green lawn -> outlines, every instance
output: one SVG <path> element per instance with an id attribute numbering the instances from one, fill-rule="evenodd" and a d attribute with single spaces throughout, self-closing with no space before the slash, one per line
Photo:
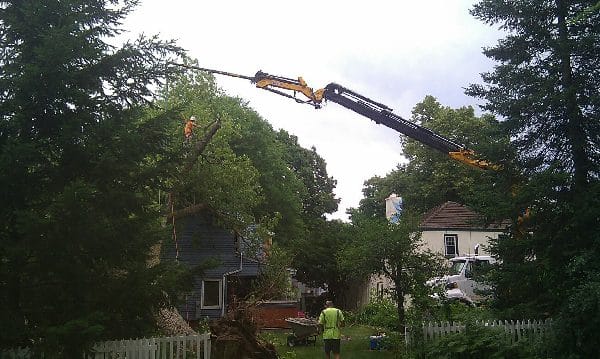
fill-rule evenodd
<path id="1" fill-rule="evenodd" d="M 369 337 L 375 334 L 375 329 L 365 326 L 351 326 L 342 329 L 343 337 L 341 347 L 341 358 L 346 359 L 379 358 L 381 359 L 402 358 L 402 354 L 389 350 L 373 351 L 369 350 Z M 270 331 L 262 333 L 262 337 L 275 345 L 278 353 L 282 359 L 315 359 L 324 358 L 323 345 L 323 341 L 320 336 L 317 340 L 316 345 L 287 347 L 286 342 L 287 336 L 291 331 L 280 330 L 282 331 Z"/>

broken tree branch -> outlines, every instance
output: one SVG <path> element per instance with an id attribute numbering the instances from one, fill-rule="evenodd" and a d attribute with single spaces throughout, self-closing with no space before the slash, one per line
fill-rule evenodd
<path id="1" fill-rule="evenodd" d="M 207 130 L 199 141 L 195 144 L 193 153 L 185 165 L 182 171 L 182 174 L 187 174 L 192 168 L 194 164 L 204 151 L 221 126 L 221 118 L 218 114 L 216 120 L 209 125 Z M 172 211 L 167 216 L 167 221 L 175 220 L 189 215 L 197 213 L 208 208 L 207 204 L 197 204 L 185 208 Z M 171 192 L 169 195 L 170 202 L 174 201 L 175 193 Z"/>
<path id="2" fill-rule="evenodd" d="M 210 142 L 212 138 L 221 127 L 221 119 L 219 115 L 217 115 L 217 119 L 210 125 L 208 131 L 204 135 L 202 139 L 196 143 L 193 155 L 191 156 L 183 169 L 182 173 L 184 174 L 190 171 L 194 164 L 202 153 L 206 148 Z"/>

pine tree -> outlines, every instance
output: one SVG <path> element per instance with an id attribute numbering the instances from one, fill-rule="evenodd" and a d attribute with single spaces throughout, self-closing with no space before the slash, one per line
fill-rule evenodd
<path id="1" fill-rule="evenodd" d="M 497 305 L 510 317 L 518 315 L 551 316 L 555 318 L 559 358 L 566 352 L 576 357 L 599 357 L 597 325 L 600 321 L 600 312 L 597 301 L 600 284 L 600 237 L 598 233 L 600 204 L 599 166 L 600 158 L 600 65 L 600 14 L 597 10 L 597 1 L 513 1 L 485 0 L 476 4 L 471 13 L 488 24 L 498 24 L 508 34 L 495 46 L 485 50 L 485 54 L 497 62 L 493 71 L 482 75 L 486 85 L 469 87 L 468 92 L 487 101 L 484 108 L 503 117 L 505 126 L 519 154 L 520 164 L 525 179 L 516 193 L 516 204 L 530 209 L 531 215 L 525 230 L 497 243 L 494 249 L 503 261 L 496 276 Z"/>
<path id="2" fill-rule="evenodd" d="M 578 17 L 584 10 L 593 5 L 595 1 L 546 1 L 510 2 L 494 0 L 485 0 L 476 5 L 472 11 L 475 16 L 489 24 L 499 24 L 509 34 L 495 46 L 484 50 L 485 55 L 499 63 L 492 72 L 482 75 L 488 86 L 472 85 L 468 92 L 488 100 L 485 109 L 500 115 L 506 119 L 506 127 L 514 137 L 514 143 L 518 148 L 526 169 L 538 172 L 550 166 L 570 175 L 573 187 L 584 189 L 592 178 L 598 178 L 600 155 L 597 149 L 600 144 L 600 124 L 599 117 L 600 97 L 597 90 L 600 86 L 600 40 L 597 35 L 600 30 L 600 12 L 595 12 L 584 18 Z"/>
<path id="3" fill-rule="evenodd" d="M 152 310 L 163 305 L 159 267 L 148 268 L 146 262 L 149 249 L 157 240 L 160 233 L 157 210 L 149 196 L 158 186 L 162 173 L 158 164 L 165 159 L 163 130 L 166 115 L 144 116 L 143 108 L 153 96 L 152 90 L 174 71 L 168 64 L 183 53 L 173 43 L 143 37 L 117 48 L 107 42 L 119 33 L 120 22 L 138 1 L 96 0 L 27 0 L 0 2 L 0 185 L 2 189 L 0 217 L 0 343 L 2 347 L 39 345 L 47 348 L 45 357 L 81 355 L 81 348 L 97 339 L 138 334 L 152 326 Z"/>

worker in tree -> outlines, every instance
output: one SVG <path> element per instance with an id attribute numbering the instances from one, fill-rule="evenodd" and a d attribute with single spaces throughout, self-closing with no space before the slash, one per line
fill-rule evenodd
<path id="1" fill-rule="evenodd" d="M 189 120 L 186 123 L 184 129 L 185 140 L 187 141 L 191 138 L 193 133 L 193 130 L 196 126 L 195 120 L 196 122 L 196 120 L 195 116 L 191 116 Z"/>
<path id="2" fill-rule="evenodd" d="M 344 326 L 344 317 L 342 311 L 334 307 L 333 302 L 329 300 L 325 301 L 326 308 L 321 312 L 318 323 L 323 326 L 323 333 L 324 347 L 326 358 L 330 359 L 330 352 L 334 353 L 334 359 L 340 359 L 341 333 L 340 328 Z"/>

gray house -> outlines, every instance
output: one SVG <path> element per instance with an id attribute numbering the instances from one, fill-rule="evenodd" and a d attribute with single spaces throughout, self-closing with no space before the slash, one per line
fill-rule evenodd
<path id="1" fill-rule="evenodd" d="M 183 229 L 178 233 L 176 246 L 172 240 L 169 245 L 165 245 L 162 257 L 166 259 L 175 259 L 193 269 L 202 268 L 194 274 L 193 289 L 178 308 L 179 312 L 186 321 L 193 322 L 205 318 L 215 319 L 223 316 L 234 296 L 242 297 L 249 292 L 252 280 L 256 278 L 260 269 L 260 262 L 255 258 L 246 258 L 244 239 L 233 231 L 221 228 L 208 216 L 198 215 L 184 218 L 179 220 Z"/>

